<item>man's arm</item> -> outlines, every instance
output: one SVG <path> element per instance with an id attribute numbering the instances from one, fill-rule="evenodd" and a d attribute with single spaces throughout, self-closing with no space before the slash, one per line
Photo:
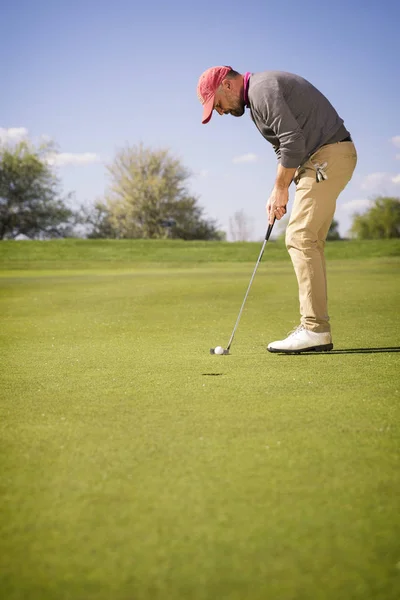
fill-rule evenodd
<path id="1" fill-rule="evenodd" d="M 278 221 L 286 214 L 286 208 L 289 198 L 289 188 L 297 168 L 287 168 L 279 164 L 278 166 L 277 175 L 273 189 L 266 205 L 269 224 L 273 224 L 275 217 Z"/>

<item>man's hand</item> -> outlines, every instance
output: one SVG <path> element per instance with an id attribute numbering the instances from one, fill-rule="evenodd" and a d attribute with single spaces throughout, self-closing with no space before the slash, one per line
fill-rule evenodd
<path id="1" fill-rule="evenodd" d="M 266 207 L 268 216 L 268 220 L 269 224 L 273 224 L 275 218 L 279 221 L 286 213 L 286 206 L 288 202 L 289 198 L 289 192 L 287 188 L 278 188 L 274 187 L 270 196 L 267 203 Z"/>
<path id="2" fill-rule="evenodd" d="M 269 224 L 273 224 L 275 218 L 279 221 L 286 213 L 286 207 L 289 197 L 289 187 L 293 179 L 296 169 L 294 168 L 286 168 L 279 164 L 278 166 L 277 175 L 274 187 L 266 205 Z"/>

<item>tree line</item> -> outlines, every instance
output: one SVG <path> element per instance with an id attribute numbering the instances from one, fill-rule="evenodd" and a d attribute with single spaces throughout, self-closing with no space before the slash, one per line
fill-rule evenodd
<path id="1" fill-rule="evenodd" d="M 110 182 L 103 199 L 90 207 L 71 208 L 72 193 L 63 197 L 60 180 L 47 157 L 54 156 L 54 145 L 49 141 L 36 146 L 26 139 L 14 145 L 6 144 L 0 146 L 0 239 L 12 239 L 22 235 L 32 239 L 42 239 L 56 237 L 75 237 L 80 227 L 80 235 L 90 238 L 110 238 L 119 239 L 134 238 L 201 240 L 225 240 L 225 233 L 219 230 L 216 222 L 206 217 L 197 197 L 190 193 L 187 182 L 190 176 L 189 171 L 166 149 L 153 150 L 142 145 L 128 146 L 118 150 L 112 163 L 106 167 Z M 370 209 L 366 213 L 354 215 L 351 232 L 358 239 L 400 237 L 400 198 L 379 196 L 375 198 Z M 235 240 L 245 240 L 249 230 L 246 215 L 241 210 L 230 219 L 231 237 Z M 327 239 L 340 239 L 337 220 L 333 221 Z"/>
<path id="2" fill-rule="evenodd" d="M 215 221 L 206 217 L 197 197 L 189 192 L 187 182 L 191 173 L 167 149 L 152 150 L 141 145 L 124 147 L 118 151 L 113 162 L 107 168 L 110 182 L 103 199 L 90 207 L 71 208 L 72 195 L 62 196 L 61 183 L 48 157 L 54 157 L 54 144 L 45 142 L 37 146 L 26 140 L 13 145 L 0 146 L 0 239 L 12 239 L 22 235 L 32 239 L 40 239 L 56 237 L 75 237 L 78 230 L 87 238 L 149 238 L 153 239 L 168 238 L 191 240 L 225 240 L 225 233 L 219 230 Z"/>

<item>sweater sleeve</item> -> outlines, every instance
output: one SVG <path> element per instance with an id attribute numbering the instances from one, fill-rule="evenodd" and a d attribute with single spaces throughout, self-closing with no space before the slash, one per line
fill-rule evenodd
<path id="1" fill-rule="evenodd" d="M 275 134 L 279 141 L 279 152 L 277 152 L 280 164 L 284 167 L 289 168 L 297 168 L 301 163 L 306 152 L 306 146 L 304 134 L 297 121 L 293 115 L 285 99 L 278 86 L 271 86 L 268 90 L 268 94 L 263 93 L 259 96 L 257 104 L 258 113 L 267 128 L 271 129 Z"/>

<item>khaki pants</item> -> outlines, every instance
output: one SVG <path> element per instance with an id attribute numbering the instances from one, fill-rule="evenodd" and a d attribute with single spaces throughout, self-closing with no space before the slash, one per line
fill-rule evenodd
<path id="1" fill-rule="evenodd" d="M 350 180 L 357 162 L 357 154 L 353 142 L 341 142 L 323 146 L 306 161 L 295 173 L 296 192 L 294 203 L 286 233 L 286 245 L 291 257 L 298 282 L 301 319 L 302 326 L 315 332 L 329 332 L 330 328 L 327 304 L 327 285 L 324 252 L 325 240 L 335 212 L 337 198 Z M 317 170 L 319 166 L 328 178 L 317 181 Z"/>

